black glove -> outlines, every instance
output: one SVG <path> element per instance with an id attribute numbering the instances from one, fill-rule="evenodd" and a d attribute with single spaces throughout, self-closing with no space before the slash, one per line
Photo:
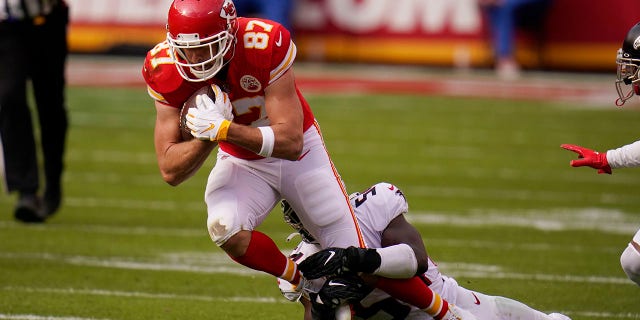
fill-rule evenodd
<path id="1" fill-rule="evenodd" d="M 356 302 L 361 300 L 370 293 L 373 289 L 365 284 L 363 280 L 359 276 L 353 275 L 344 276 L 331 278 L 326 281 L 318 293 L 310 293 L 310 297 L 312 305 L 312 315 L 314 319 L 334 319 L 336 308 L 342 304 Z"/>
<path id="2" fill-rule="evenodd" d="M 371 273 L 377 269 L 380 265 L 381 261 L 380 255 L 373 249 L 359 248 L 352 246 L 347 248 L 341 248 L 333 247 L 322 250 L 314 254 L 307 258 L 299 264 L 299 268 L 306 279 L 316 279 L 325 276 L 330 276 L 341 275 L 360 272 Z"/>

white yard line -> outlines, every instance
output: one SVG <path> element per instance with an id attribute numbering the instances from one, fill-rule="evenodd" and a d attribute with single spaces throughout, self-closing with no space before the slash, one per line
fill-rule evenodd
<path id="1" fill-rule="evenodd" d="M 131 297 L 138 298 L 160 299 L 171 300 L 180 300 L 212 302 L 240 302 L 263 303 L 271 304 L 278 303 L 290 303 L 288 300 L 269 297 L 226 296 L 222 297 L 195 295 L 186 295 L 159 293 L 155 293 L 128 291 L 118 291 L 95 289 L 56 288 L 17 287 L 13 286 L 7 286 L 0 288 L 4 291 L 14 291 L 63 294 L 87 296 L 85 295 L 102 296 Z"/>
<path id="2" fill-rule="evenodd" d="M 154 259 L 139 259 L 135 257 L 113 257 L 105 258 L 85 256 L 71 256 L 46 253 L 20 253 L 14 254 L 0 253 L 0 259 L 15 260 L 46 260 L 73 265 L 92 267 L 133 270 L 172 271 L 211 274 L 232 274 L 238 276 L 254 277 L 258 276 L 271 277 L 263 273 L 239 266 L 222 253 L 205 253 L 193 252 L 191 253 L 178 253 L 162 255 Z M 485 279 L 532 280 L 541 281 L 575 283 L 613 284 L 632 285 L 630 281 L 622 275 L 618 277 L 604 276 L 582 276 L 567 274 L 525 273 L 512 272 L 496 265 L 472 264 L 464 262 L 438 261 L 439 268 L 451 277 L 459 277 Z"/>
<path id="3" fill-rule="evenodd" d="M 163 294 L 131 291 L 116 291 L 95 289 L 55 288 L 42 288 L 26 287 L 6 286 L 0 288 L 0 290 L 14 292 L 20 291 L 24 292 L 53 293 L 57 294 L 106 296 L 127 297 L 153 299 L 184 300 L 210 302 L 236 302 L 272 304 L 279 303 L 285 304 L 290 302 L 283 299 L 270 298 L 248 297 L 243 296 L 219 297 L 196 295 Z M 638 319 L 640 314 L 631 312 L 623 313 L 615 313 L 592 311 L 587 310 L 578 312 L 566 311 L 562 312 L 571 316 L 579 316 L 584 318 L 607 319 Z M 37 315 L 29 314 L 0 314 L 0 319 L 15 320 L 110 320 L 103 318 L 90 318 L 67 316 Z"/>
<path id="4" fill-rule="evenodd" d="M 504 210 L 486 210 L 462 214 L 443 212 L 410 210 L 406 217 L 410 222 L 420 225 L 448 225 L 470 227 L 482 227 L 491 226 L 528 228 L 549 231 L 582 230 L 594 230 L 611 234 L 632 235 L 640 228 L 640 220 L 636 214 L 629 214 L 621 211 L 596 208 L 580 208 L 572 209 L 560 208 L 545 210 L 522 210 L 505 212 Z M 155 201 L 128 199 L 82 198 L 72 197 L 65 200 L 65 205 L 90 208 L 102 208 L 148 210 L 172 212 L 179 210 L 204 210 L 204 202 L 166 201 Z M 52 224 L 44 226 L 32 226 L 36 229 L 49 230 L 53 229 L 107 234 L 165 235 L 169 236 L 198 237 L 206 236 L 206 230 L 198 228 L 185 229 L 171 228 L 136 227 L 89 225 L 76 225 Z M 11 221 L 0 221 L 0 229 L 24 228 L 24 226 Z"/>
<path id="5" fill-rule="evenodd" d="M 640 227 L 640 221 L 637 215 L 627 214 L 620 211 L 597 208 L 580 208 L 576 209 L 520 210 L 507 212 L 501 211 L 491 211 L 485 210 L 465 215 L 424 211 L 411 211 L 407 216 L 408 220 L 415 224 L 434 225 L 450 225 L 470 227 L 501 226 L 509 226 L 549 231 L 582 230 L 595 230 L 608 233 L 633 235 Z"/>

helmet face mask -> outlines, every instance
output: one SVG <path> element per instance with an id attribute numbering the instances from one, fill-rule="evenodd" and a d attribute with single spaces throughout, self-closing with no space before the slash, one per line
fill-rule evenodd
<path id="1" fill-rule="evenodd" d="M 616 61 L 617 65 L 617 74 L 616 87 L 619 97 L 618 101 L 616 103 L 619 105 L 623 105 L 627 100 L 631 99 L 634 94 L 639 94 L 638 90 L 640 83 L 640 59 L 624 58 L 624 53 L 621 48 L 618 52 L 618 57 Z"/>
<path id="2" fill-rule="evenodd" d="M 179 34 L 176 40 L 172 39 L 171 35 L 167 33 L 167 40 L 171 49 L 169 51 L 170 55 L 176 66 L 181 76 L 187 80 L 196 82 L 208 80 L 217 74 L 228 61 L 224 59 L 231 48 L 229 42 L 233 41 L 234 36 L 225 31 L 211 37 L 200 40 L 197 34 L 193 35 L 187 35 Z M 191 52 L 203 52 L 206 54 L 199 54 L 195 55 Z M 193 38 L 190 40 L 184 40 L 189 38 Z"/>
<path id="3" fill-rule="evenodd" d="M 205 81 L 215 76 L 233 57 L 237 30 L 237 18 L 234 3 L 230 0 L 175 0 L 169 9 L 167 25 L 167 42 L 170 48 L 168 52 L 180 75 L 186 80 L 194 82 Z"/>
<path id="4" fill-rule="evenodd" d="M 294 210 L 286 200 L 281 200 L 281 209 L 282 209 L 285 222 L 291 226 L 295 230 L 300 234 L 303 240 L 308 243 L 315 243 L 317 242 L 313 236 L 304 228 L 304 226 Z"/>
<path id="5" fill-rule="evenodd" d="M 616 101 L 616 105 L 621 106 L 634 95 L 640 95 L 640 23 L 638 23 L 629 30 L 621 48 L 618 50 L 616 59 L 617 69 L 617 78 L 615 83 L 617 92 L 619 97 Z"/>

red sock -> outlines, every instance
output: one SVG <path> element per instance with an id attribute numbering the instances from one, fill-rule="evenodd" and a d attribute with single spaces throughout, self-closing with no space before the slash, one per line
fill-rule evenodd
<path id="1" fill-rule="evenodd" d="M 290 259 L 285 256 L 279 249 L 273 240 L 266 235 L 260 232 L 254 230 L 251 234 L 251 239 L 248 247 L 244 255 L 233 259 L 237 262 L 252 269 L 265 272 L 288 281 L 295 285 L 299 283 L 300 279 L 300 273 L 297 269 L 297 265 Z"/>
<path id="2" fill-rule="evenodd" d="M 431 290 L 418 276 L 408 279 L 392 279 L 380 277 L 377 282 L 376 287 L 384 291 L 393 297 L 407 303 L 417 307 L 433 317 L 434 319 L 439 320 L 448 312 L 448 305 L 447 301 L 442 299 L 439 295 Z"/>

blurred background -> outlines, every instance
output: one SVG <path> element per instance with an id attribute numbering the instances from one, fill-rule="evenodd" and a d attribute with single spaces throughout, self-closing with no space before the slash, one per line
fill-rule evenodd
<path id="1" fill-rule="evenodd" d="M 402 188 L 412 205 L 408 217 L 424 236 L 429 251 L 446 275 L 454 276 L 464 286 L 481 292 L 515 298 L 545 312 L 563 312 L 575 320 L 640 320 L 638 289 L 621 270 L 618 257 L 640 225 L 640 169 L 616 169 L 613 175 L 598 175 L 592 168 L 570 168 L 569 162 L 575 155 L 558 147 L 563 143 L 575 143 L 602 151 L 638 140 L 639 100 L 620 108 L 615 107 L 616 52 L 630 27 L 640 20 L 640 0 L 266 0 L 269 6 L 263 9 L 259 0 L 234 0 L 240 15 L 272 18 L 290 27 L 297 45 L 296 80 L 322 125 L 324 139 L 350 192 L 364 189 L 379 181 L 390 181 Z M 98 320 L 253 319 L 275 320 L 299 318 L 301 306 L 284 301 L 272 277 L 240 268 L 211 242 L 205 228 L 206 214 L 202 194 L 209 168 L 216 162 L 213 156 L 196 175 L 176 189 L 163 182 L 158 171 L 153 143 L 155 112 L 140 72 L 146 52 L 165 38 L 166 14 L 172 0 L 67 0 L 70 8 L 68 81 L 69 131 L 62 210 L 44 225 L 19 224 L 12 217 L 15 197 L 0 193 L 0 309 L 0 320 Z M 296 245 L 285 240 L 291 232 L 277 207 L 261 227 L 285 251 Z"/>
<path id="2" fill-rule="evenodd" d="M 401 64 L 464 68 L 498 68 L 496 49 L 497 27 L 503 28 L 502 45 L 512 46 L 516 72 L 521 69 L 590 72 L 615 72 L 615 53 L 629 28 L 640 19 L 640 1 L 631 0 L 410 0 L 293 0 L 288 2 L 290 12 L 286 17 L 278 16 L 278 21 L 291 26 L 298 48 L 298 61 Z M 71 11 L 71 23 L 69 31 L 69 45 L 72 53 L 141 55 L 165 37 L 166 12 L 171 0 L 68 0 Z M 270 17 L 271 12 L 263 11 L 259 5 L 252 5 L 249 0 L 235 0 L 240 15 Z M 490 13 L 490 6 L 506 6 L 502 13 Z M 493 19 L 504 19 L 495 24 Z M 506 77 L 514 75 L 507 72 Z"/>

